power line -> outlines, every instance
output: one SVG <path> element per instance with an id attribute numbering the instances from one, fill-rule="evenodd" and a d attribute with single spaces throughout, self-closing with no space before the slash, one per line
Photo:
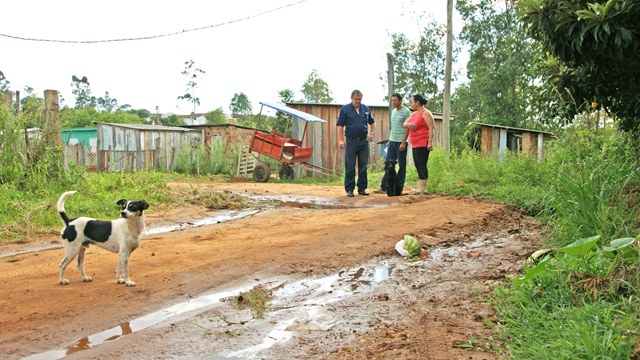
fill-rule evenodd
<path id="1" fill-rule="evenodd" d="M 147 40 L 184 34 L 197 31 L 224 26 L 249 20 L 255 18 L 290 7 L 309 1 L 310 0 L 301 0 L 296 2 L 287 4 L 282 6 L 245 17 L 216 24 L 194 28 L 163 34 L 139 37 L 114 39 L 98 40 L 89 40 L 83 41 L 33 38 L 23 37 L 0 33 L 0 36 L 17 40 L 41 42 L 66 43 L 73 44 L 91 44 L 100 43 L 119 42 L 132 41 Z"/>

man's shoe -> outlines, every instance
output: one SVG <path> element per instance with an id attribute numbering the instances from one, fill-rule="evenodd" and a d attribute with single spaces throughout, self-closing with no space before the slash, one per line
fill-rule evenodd
<path id="1" fill-rule="evenodd" d="M 361 191 L 358 191 L 358 194 L 363 196 L 367 196 L 370 194 L 365 190 Z"/>
<path id="2" fill-rule="evenodd" d="M 350 197 L 354 197 L 354 195 L 353 191 L 347 191 L 347 196 Z"/>

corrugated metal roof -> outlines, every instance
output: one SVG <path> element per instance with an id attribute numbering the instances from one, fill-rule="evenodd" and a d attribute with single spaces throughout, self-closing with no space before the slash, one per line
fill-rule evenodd
<path id="1" fill-rule="evenodd" d="M 62 129 L 62 132 L 94 132 L 98 129 L 94 127 L 83 127 L 81 128 L 68 128 Z"/>
<path id="2" fill-rule="evenodd" d="M 295 102 L 288 102 L 285 104 L 296 106 L 296 105 L 303 106 L 312 106 L 317 107 L 315 106 L 326 107 L 331 107 L 339 109 L 346 104 L 326 103 L 317 103 Z M 373 110 L 380 109 L 384 109 L 389 110 L 389 105 L 376 105 L 364 104 L 368 107 Z M 431 111 L 433 118 L 439 120 L 443 120 L 443 114 Z M 451 114 L 450 119 L 451 121 L 455 120 L 455 115 Z"/>
<path id="3" fill-rule="evenodd" d="M 161 131 L 184 132 L 199 132 L 199 130 L 195 130 L 182 127 L 171 126 L 159 125 L 137 124 L 129 124 L 111 123 L 107 123 L 95 122 L 95 124 L 101 124 L 116 127 L 126 128 L 138 130 L 153 131 Z"/>
<path id="4" fill-rule="evenodd" d="M 280 103 L 260 102 L 260 104 L 264 105 L 271 108 L 278 110 L 308 122 L 327 122 L 320 118 L 305 112 L 292 108 Z"/>
<path id="5" fill-rule="evenodd" d="M 500 125 L 493 124 L 489 124 L 476 122 L 472 122 L 472 123 L 477 125 L 495 128 L 497 128 L 509 130 L 513 130 L 527 132 L 536 133 L 540 133 L 555 137 L 555 134 L 545 131 L 531 129 L 527 129 L 512 127 Z"/>
<path id="6" fill-rule="evenodd" d="M 211 124 L 191 125 L 186 125 L 183 127 L 190 128 L 209 128 L 228 127 L 233 127 L 251 130 L 252 130 L 256 129 L 253 127 L 249 127 L 241 125 L 225 123 L 226 124 Z"/>

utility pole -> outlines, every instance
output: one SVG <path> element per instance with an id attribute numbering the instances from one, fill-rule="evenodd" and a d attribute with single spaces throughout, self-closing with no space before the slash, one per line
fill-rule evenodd
<path id="1" fill-rule="evenodd" d="M 453 0 L 447 0 L 447 19 L 446 42 L 446 51 L 445 76 L 443 110 L 443 125 L 442 134 L 443 146 L 446 152 L 449 152 L 450 148 L 450 102 L 451 84 L 452 62 L 452 24 Z"/>
<path id="2" fill-rule="evenodd" d="M 388 74 L 388 86 L 389 108 L 389 117 L 391 114 L 392 108 L 391 101 L 391 97 L 395 92 L 395 85 L 394 62 L 394 58 L 392 54 L 388 53 L 387 52 Z"/>

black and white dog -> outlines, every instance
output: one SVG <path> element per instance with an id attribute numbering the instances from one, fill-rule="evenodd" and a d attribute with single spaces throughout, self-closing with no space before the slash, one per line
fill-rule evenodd
<path id="1" fill-rule="evenodd" d="M 385 169 L 387 176 L 387 196 L 400 196 L 402 191 L 398 179 L 395 166 L 398 161 L 392 160 L 386 160 L 385 163 Z"/>
<path id="2" fill-rule="evenodd" d="M 86 283 L 93 279 L 85 274 L 83 264 L 86 250 L 91 243 L 109 251 L 119 254 L 119 260 L 116 270 L 116 279 L 119 284 L 125 283 L 128 287 L 137 285 L 129 278 L 128 263 L 130 255 L 139 245 L 145 226 L 143 211 L 150 207 L 144 200 L 136 201 L 129 201 L 121 198 L 117 203 L 122 209 L 121 218 L 109 221 L 104 221 L 86 217 L 70 219 L 66 213 L 64 205 L 66 199 L 76 193 L 76 191 L 70 191 L 62 194 L 57 203 L 57 210 L 64 223 L 65 227 L 61 233 L 65 255 L 59 266 L 60 272 L 60 284 L 69 284 L 69 280 L 64 278 L 64 271 L 68 264 L 78 255 L 77 263 L 80 274 Z"/>

